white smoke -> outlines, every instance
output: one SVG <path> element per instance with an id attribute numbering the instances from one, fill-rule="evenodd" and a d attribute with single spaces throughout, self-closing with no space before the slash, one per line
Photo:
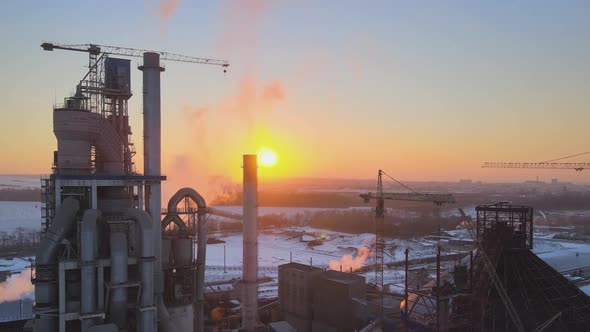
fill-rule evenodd
<path id="1" fill-rule="evenodd" d="M 31 282 L 31 269 L 26 269 L 19 273 L 11 276 L 4 282 L 0 283 L 0 303 L 10 301 L 18 300 L 24 297 L 32 297 L 34 289 L 34 287 Z"/>
<path id="2" fill-rule="evenodd" d="M 346 272 L 355 271 L 363 267 L 366 260 L 370 257 L 372 252 L 369 248 L 365 247 L 361 247 L 357 249 L 357 255 L 353 257 L 352 255 L 343 255 L 339 261 L 334 260 L 330 261 L 329 268 L 332 270 Z"/>

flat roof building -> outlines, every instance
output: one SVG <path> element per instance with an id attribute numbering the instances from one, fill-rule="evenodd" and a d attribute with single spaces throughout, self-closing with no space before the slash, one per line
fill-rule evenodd
<path id="1" fill-rule="evenodd" d="M 364 277 L 353 273 L 347 273 L 329 270 L 325 271 L 319 268 L 297 263 L 290 263 L 279 266 L 279 303 L 284 319 L 299 331 L 304 332 L 343 332 L 354 331 L 366 322 L 366 286 Z"/>

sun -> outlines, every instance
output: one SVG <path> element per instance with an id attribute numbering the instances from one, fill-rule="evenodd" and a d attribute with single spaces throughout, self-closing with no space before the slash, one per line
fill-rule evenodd
<path id="1" fill-rule="evenodd" d="M 274 166 L 277 162 L 278 161 L 278 157 L 276 153 L 272 150 L 268 148 L 264 147 L 259 149 L 258 154 L 258 160 L 261 165 L 261 166 L 268 167 Z"/>

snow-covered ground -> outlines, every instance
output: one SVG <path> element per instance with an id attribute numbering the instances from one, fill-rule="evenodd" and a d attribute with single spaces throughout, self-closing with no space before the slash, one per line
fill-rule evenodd
<path id="1" fill-rule="evenodd" d="M 4 231 L 10 233 L 20 227 L 29 230 L 41 230 L 41 202 L 22 202 L 0 201 L 0 232 Z"/>
<path id="2" fill-rule="evenodd" d="M 331 261 L 336 261 L 345 255 L 355 256 L 358 248 L 371 245 L 374 236 L 370 234 L 361 234 L 355 235 L 319 230 L 308 227 L 294 227 L 286 229 L 279 229 L 262 232 L 258 237 L 259 253 L 259 276 L 266 276 L 275 277 L 277 272 L 277 266 L 291 261 L 322 267 L 328 267 Z M 211 244 L 207 245 L 207 270 L 206 274 L 208 282 L 213 282 L 221 280 L 228 280 L 232 278 L 241 276 L 242 252 L 242 234 L 236 234 L 220 237 L 227 243 Z M 313 247 L 308 246 L 306 242 L 302 242 L 297 234 L 303 234 L 303 232 L 312 236 L 325 238 L 324 244 Z M 226 273 L 223 272 L 224 260 L 224 248 L 225 250 L 225 257 Z"/>
<path id="3" fill-rule="evenodd" d="M 590 243 L 572 242 L 565 241 L 547 240 L 535 239 L 533 252 L 534 252 L 542 259 L 558 271 L 562 272 L 590 266 Z"/>
<path id="4" fill-rule="evenodd" d="M 338 208 L 320 208 L 298 207 L 259 207 L 258 212 L 260 216 L 269 215 L 279 215 L 283 216 L 287 218 L 292 218 L 298 215 L 311 215 L 318 212 L 332 211 L 336 211 L 369 210 L 369 211 L 373 208 L 369 207 L 360 207 Z M 242 206 L 213 206 L 214 209 L 235 214 L 242 215 Z"/>
<path id="5" fill-rule="evenodd" d="M 277 266 L 290 261 L 291 257 L 293 261 L 327 268 L 331 261 L 339 261 L 344 256 L 350 256 L 350 260 L 359 259 L 359 248 L 373 246 L 373 234 L 350 234 L 314 229 L 310 227 L 293 227 L 284 229 L 265 230 L 258 236 L 260 276 L 277 277 Z M 207 282 L 225 281 L 241 277 L 242 247 L 242 234 L 230 234 L 225 236 L 215 236 L 227 242 L 207 245 Z M 590 265 L 590 244 L 542 238 L 535 238 L 534 251 L 556 269 L 562 271 Z M 0 202 L 0 231 L 12 231 L 19 227 L 40 229 L 40 202 Z M 410 258 L 428 257 L 436 254 L 436 246 L 432 243 L 419 240 L 410 240 L 388 239 L 387 244 L 386 262 L 402 260 L 404 256 L 403 252 L 406 247 L 410 247 Z M 316 212 L 342 210 L 331 208 L 259 207 L 259 215 L 279 214 L 292 218 L 298 215 L 311 216 Z M 0 271 L 27 271 L 28 261 L 16 258 L 12 260 L 0 260 Z M 385 282 L 394 284 L 402 282 L 404 277 L 403 270 L 395 269 L 385 271 Z M 216 207 L 227 212 L 241 214 L 241 206 Z M 305 242 L 312 238 L 321 238 L 325 239 L 321 245 L 311 247 Z M 275 281 L 261 287 L 267 295 L 274 294 Z M 453 235 L 462 238 L 469 237 L 465 231 L 455 231 Z M 367 281 L 371 283 L 374 279 L 374 273 L 366 273 Z M 371 209 L 371 206 L 345 209 Z M 224 248 L 225 246 L 226 270 L 224 273 Z M 371 265 L 373 258 L 369 257 L 365 263 Z M 590 294 L 590 287 L 586 286 L 582 288 Z M 466 213 L 472 215 L 473 211 L 467 207 Z M 29 184 L 38 183 L 37 177 Z M 300 235 L 305 231 L 303 242 Z"/>
<path id="6" fill-rule="evenodd" d="M 30 265 L 30 260 L 35 258 L 33 257 L 17 257 L 19 258 L 7 259 L 0 259 L 0 272 L 7 271 L 20 271 L 25 269 L 29 267 Z"/>

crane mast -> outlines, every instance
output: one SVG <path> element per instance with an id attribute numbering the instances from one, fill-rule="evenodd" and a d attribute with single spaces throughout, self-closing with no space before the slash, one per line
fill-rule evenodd
<path id="1" fill-rule="evenodd" d="M 378 288 L 377 318 L 378 324 L 383 329 L 384 317 L 384 305 L 383 301 L 384 283 L 384 252 L 385 248 L 384 231 L 384 217 L 385 211 L 384 204 L 384 200 L 408 201 L 421 202 L 431 202 L 438 206 L 448 203 L 455 203 L 455 197 L 451 194 L 442 194 L 420 193 L 414 191 L 393 178 L 383 171 L 378 170 L 377 193 L 371 193 L 361 194 L 360 196 L 366 204 L 372 200 L 376 200 L 375 221 L 375 250 L 374 254 L 375 260 L 375 283 Z M 411 191 L 410 193 L 387 193 L 383 192 L 383 175 L 386 175 L 407 189 Z"/>

